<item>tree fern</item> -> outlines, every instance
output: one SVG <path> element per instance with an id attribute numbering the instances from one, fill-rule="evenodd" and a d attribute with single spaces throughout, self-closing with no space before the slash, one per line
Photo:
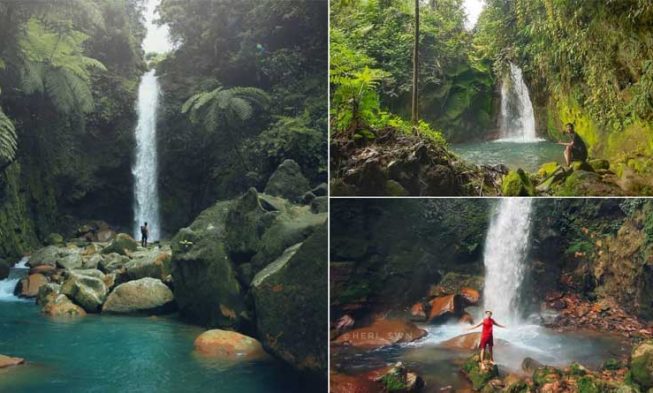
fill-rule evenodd
<path id="1" fill-rule="evenodd" d="M 13 122 L 8 118 L 0 107 L 0 162 L 3 167 L 15 159 L 17 148 L 17 136 Z"/>
<path id="2" fill-rule="evenodd" d="M 95 59 L 84 56 L 82 45 L 87 38 L 85 34 L 75 30 L 59 31 L 52 31 L 34 17 L 27 22 L 27 27 L 20 43 L 24 61 L 21 81 L 23 90 L 28 94 L 37 93 L 47 95 L 55 107 L 62 112 L 67 113 L 76 111 L 83 112 L 90 112 L 93 108 L 93 99 L 91 89 L 91 71 L 95 69 L 100 70 L 106 70 L 103 64 Z"/>

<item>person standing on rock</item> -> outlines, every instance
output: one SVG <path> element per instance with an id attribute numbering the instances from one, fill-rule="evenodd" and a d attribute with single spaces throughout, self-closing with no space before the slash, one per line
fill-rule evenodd
<path id="1" fill-rule="evenodd" d="M 493 353 L 493 326 L 497 326 L 503 328 L 507 327 L 496 322 L 492 317 L 492 312 L 488 310 L 489 311 L 485 311 L 485 318 L 478 324 L 474 326 L 467 329 L 468 330 L 472 330 L 482 326 L 482 330 L 481 335 L 479 346 L 480 350 L 481 369 L 485 370 L 484 358 L 485 356 L 485 348 L 488 347 L 488 350 L 491 364 L 494 364 Z"/>
<path id="2" fill-rule="evenodd" d="M 140 227 L 141 231 L 141 237 L 142 235 L 141 242 L 142 247 L 147 247 L 148 241 L 149 232 L 148 223 L 146 222 Z"/>
<path id="3" fill-rule="evenodd" d="M 565 132 L 571 137 L 570 143 L 558 142 L 558 144 L 565 146 L 564 156 L 567 167 L 568 165 L 569 167 L 572 161 L 583 161 L 587 160 L 588 154 L 587 148 L 585 143 L 579 135 L 575 132 L 573 123 L 567 123 Z"/>

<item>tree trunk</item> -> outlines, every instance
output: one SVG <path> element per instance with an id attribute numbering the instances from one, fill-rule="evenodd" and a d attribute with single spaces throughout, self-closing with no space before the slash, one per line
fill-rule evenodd
<path id="1" fill-rule="evenodd" d="M 415 35 L 414 39 L 413 62 L 413 75 L 412 98 L 412 114 L 411 119 L 413 124 L 417 125 L 419 120 L 418 107 L 418 85 L 419 77 L 418 79 L 419 69 L 418 63 L 419 61 L 419 0 L 415 0 Z"/>

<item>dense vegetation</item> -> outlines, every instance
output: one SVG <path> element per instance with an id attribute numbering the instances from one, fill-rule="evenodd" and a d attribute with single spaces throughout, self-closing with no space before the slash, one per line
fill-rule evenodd
<path id="1" fill-rule="evenodd" d="M 130 219 L 131 191 L 130 161 L 134 119 L 133 105 L 139 76 L 144 68 L 140 46 L 144 33 L 140 20 L 140 2 L 129 0 L 98 2 L 72 0 L 58 3 L 0 1 L 0 81 L 1 91 L 0 140 L 2 163 L 2 203 L 0 207 L 0 247 L 4 255 L 21 253 L 55 229 L 73 221 L 68 215 L 125 222 Z"/>
<path id="2" fill-rule="evenodd" d="M 327 1 L 280 2 L 272 0 L 260 1 L 200 1 L 164 0 L 161 6 L 162 21 L 170 26 L 177 49 L 158 64 L 157 69 L 162 79 L 165 104 L 160 137 L 163 210 L 168 228 L 178 228 L 218 198 L 234 197 L 253 185 L 262 191 L 269 176 L 284 159 L 291 158 L 297 162 L 311 182 L 326 181 L 326 125 L 327 11 Z"/>
<path id="3" fill-rule="evenodd" d="M 5 255 L 18 255 L 30 249 L 52 232 L 69 233 L 83 221 L 104 220 L 117 227 L 131 227 L 133 191 L 131 169 L 134 152 L 135 103 L 139 79 L 148 66 L 156 66 L 164 92 L 159 121 L 160 186 L 165 234 L 173 233 L 218 199 L 234 197 L 253 185 L 262 190 L 269 176 L 286 157 L 295 160 L 312 183 L 326 180 L 326 125 L 327 3 L 311 1 L 293 2 L 259 1 L 162 1 L 159 22 L 168 24 L 176 48 L 166 56 L 151 56 L 140 49 L 145 32 L 142 15 L 143 0 L 120 0 L 104 2 L 69 0 L 53 2 L 1 0 L 0 7 L 0 166 L 2 173 L 0 216 L 0 251 Z"/>

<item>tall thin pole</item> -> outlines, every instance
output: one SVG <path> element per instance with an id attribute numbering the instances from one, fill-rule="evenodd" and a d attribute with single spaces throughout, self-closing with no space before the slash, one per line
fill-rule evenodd
<path id="1" fill-rule="evenodd" d="M 415 0 L 415 36 L 414 40 L 413 61 L 413 75 L 412 98 L 412 114 L 411 119 L 413 124 L 417 126 L 419 118 L 418 109 L 418 79 L 419 69 L 418 65 L 419 59 L 419 0 Z"/>

